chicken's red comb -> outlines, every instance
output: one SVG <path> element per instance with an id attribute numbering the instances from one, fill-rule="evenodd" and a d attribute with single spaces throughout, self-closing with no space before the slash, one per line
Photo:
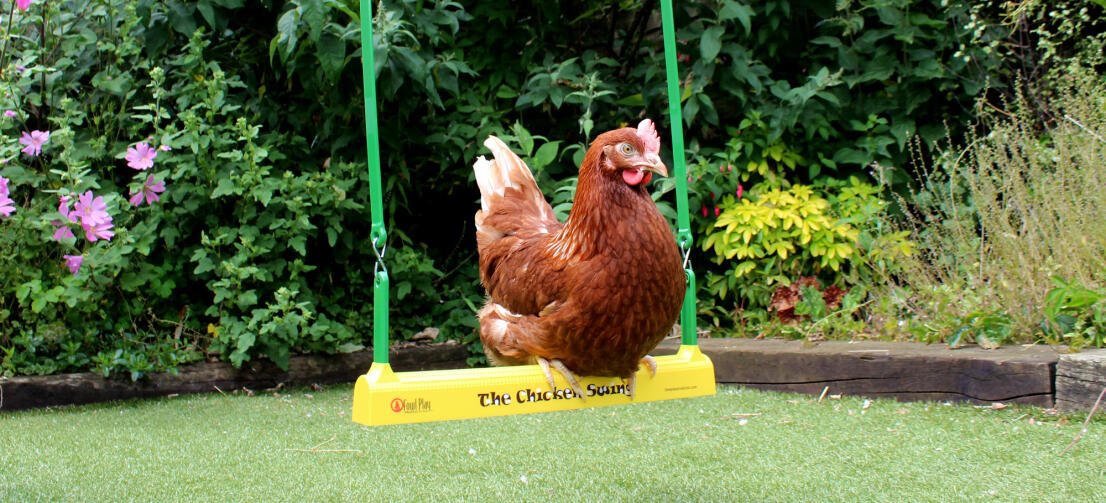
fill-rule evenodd
<path id="1" fill-rule="evenodd" d="M 640 122 L 637 128 L 636 134 L 642 141 L 645 153 L 659 154 L 660 144 L 660 139 L 656 131 L 654 124 L 650 119 L 646 118 Z"/>

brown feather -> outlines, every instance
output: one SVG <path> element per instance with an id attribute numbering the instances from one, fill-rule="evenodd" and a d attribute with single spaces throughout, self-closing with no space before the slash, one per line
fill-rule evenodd
<path id="1" fill-rule="evenodd" d="M 499 364 L 531 364 L 536 357 L 561 360 L 571 371 L 584 375 L 628 377 L 639 367 L 639 362 L 670 330 L 678 314 L 685 287 L 679 251 L 667 222 L 657 209 L 644 183 L 632 186 L 622 179 L 623 160 L 609 154 L 613 146 L 628 143 L 643 152 L 642 140 L 631 127 L 601 134 L 592 144 L 580 168 L 576 195 L 568 219 L 563 225 L 549 218 L 544 198 L 537 192 L 542 204 L 537 204 L 533 193 L 538 189 L 524 164 L 517 162 L 526 173 L 506 177 L 511 180 L 530 181 L 498 192 L 481 187 L 483 208 L 475 217 L 484 234 L 478 237 L 481 278 L 490 299 L 480 314 L 481 339 L 491 360 Z M 503 153 L 496 151 L 497 168 Z"/>

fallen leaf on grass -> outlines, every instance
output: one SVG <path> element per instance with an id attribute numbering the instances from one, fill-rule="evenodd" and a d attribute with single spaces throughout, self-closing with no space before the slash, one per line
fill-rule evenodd
<path id="1" fill-rule="evenodd" d="M 893 412 L 894 415 L 908 414 L 909 410 L 904 408 L 905 409 L 900 409 Z"/>

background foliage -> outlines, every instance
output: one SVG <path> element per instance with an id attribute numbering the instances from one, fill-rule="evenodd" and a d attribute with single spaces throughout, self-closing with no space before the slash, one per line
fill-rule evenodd
<path id="1" fill-rule="evenodd" d="M 361 86 L 359 5 L 353 0 L 34 1 L 26 12 L 3 0 L 2 107 L 18 113 L 0 124 L 3 167 L 17 210 L 0 221 L 0 343 L 3 373 L 48 373 L 88 368 L 132 376 L 205 357 L 241 362 L 262 356 L 284 364 L 291 353 L 353 351 L 369 343 L 371 274 Z M 1086 2 L 1024 3 L 1011 10 L 956 0 L 726 1 L 680 2 L 676 17 L 697 248 L 694 264 L 701 274 L 700 309 L 716 334 L 773 327 L 772 294 L 804 276 L 853 292 L 834 315 L 811 296 L 801 307 L 820 328 L 853 329 L 895 312 L 875 309 L 894 300 L 892 293 L 868 293 L 901 274 L 902 259 L 912 254 L 913 238 L 891 223 L 923 167 L 939 156 L 939 140 L 961 141 L 983 102 L 998 105 L 1033 80 L 1078 60 L 1101 66 L 1101 44 L 1088 43 L 1102 19 L 1102 7 Z M 591 137 L 648 115 L 667 127 L 657 1 L 470 2 L 391 0 L 374 3 L 374 40 L 389 247 L 386 257 L 393 280 L 393 340 L 433 325 L 447 337 L 474 343 L 474 309 L 481 301 L 471 220 L 477 198 L 470 167 L 486 134 L 500 134 L 524 154 L 559 214 L 565 215 L 575 189 L 573 175 Z M 58 195 L 103 193 L 117 233 L 110 242 L 50 241 Z M 125 198 L 142 184 L 122 157 L 140 142 L 167 146 L 150 170 L 168 187 L 159 204 L 131 207 Z M 53 132 L 39 157 L 20 154 L 19 135 L 32 129 Z M 1039 116 L 1054 117 L 1047 90 L 1028 95 Z M 668 179 L 655 186 L 661 210 L 673 217 Z M 86 257 L 79 274 L 69 274 L 61 256 L 77 253 Z M 758 230 L 734 239 L 738 224 Z"/>

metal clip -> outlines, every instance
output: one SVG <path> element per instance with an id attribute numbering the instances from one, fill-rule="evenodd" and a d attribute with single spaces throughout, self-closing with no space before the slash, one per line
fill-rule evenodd
<path id="1" fill-rule="evenodd" d="M 378 250 L 376 237 L 372 241 L 372 249 L 376 258 L 376 263 L 374 266 L 374 278 L 376 278 L 379 271 L 382 267 L 386 275 L 388 271 L 386 265 L 384 262 L 383 258 L 386 253 L 387 246 L 385 245 Z"/>

